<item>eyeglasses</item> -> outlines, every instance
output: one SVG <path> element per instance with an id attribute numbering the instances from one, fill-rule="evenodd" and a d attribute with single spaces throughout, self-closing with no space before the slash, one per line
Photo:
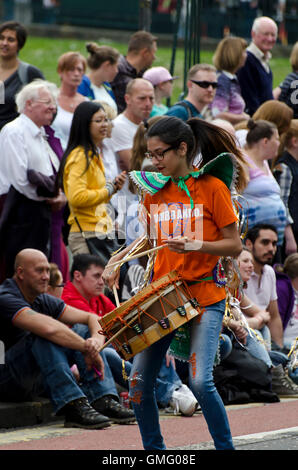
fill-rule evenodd
<path id="1" fill-rule="evenodd" d="M 98 124 L 106 123 L 110 123 L 111 121 L 110 119 L 104 118 L 106 119 L 98 120 L 100 119 L 96 120 L 91 120 L 91 122 L 94 122 Z"/>
<path id="2" fill-rule="evenodd" d="M 63 283 L 56 285 L 53 287 L 58 288 L 64 288 L 65 286 L 65 284 Z"/>
<path id="3" fill-rule="evenodd" d="M 51 106 L 55 107 L 57 106 L 55 102 L 51 100 L 43 100 L 39 99 L 41 100 L 35 100 L 35 102 L 41 103 L 46 105 L 47 106 Z"/>
<path id="4" fill-rule="evenodd" d="M 201 81 L 193 80 L 189 80 L 202 88 L 206 89 L 210 86 L 212 86 L 213 89 L 216 89 L 218 87 L 218 83 L 217 82 Z"/>
<path id="5" fill-rule="evenodd" d="M 162 161 L 164 157 L 164 154 L 169 151 L 174 149 L 176 148 L 171 146 L 160 152 L 159 153 L 155 152 L 151 152 L 149 151 L 145 152 L 145 157 L 151 160 L 153 159 L 153 157 L 157 159 L 158 161 Z"/>

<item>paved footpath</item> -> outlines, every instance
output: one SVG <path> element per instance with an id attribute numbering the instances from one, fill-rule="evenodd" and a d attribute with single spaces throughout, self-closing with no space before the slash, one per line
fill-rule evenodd
<path id="1" fill-rule="evenodd" d="M 74 451 L 78 450 L 101 451 L 106 450 L 135 451 L 142 450 L 142 444 L 137 424 L 125 425 L 113 425 L 109 428 L 101 430 L 92 430 L 70 429 L 64 428 L 62 423 L 58 422 L 50 425 L 4 431 L 0 432 L 0 450 L 56 450 Z M 227 406 L 227 410 L 235 445 L 241 449 L 241 442 L 245 442 L 245 449 L 249 449 L 249 443 L 264 441 L 264 449 L 268 449 L 265 444 L 267 435 L 271 439 L 285 433 L 291 436 L 292 442 L 298 439 L 298 399 L 284 399 L 280 403 L 266 404 L 260 403 L 244 405 Z M 163 435 L 168 450 L 181 449 L 212 449 L 211 439 L 203 415 L 197 412 L 192 418 L 169 415 L 161 415 L 160 422 Z M 263 447 L 259 445 L 259 449 Z"/>

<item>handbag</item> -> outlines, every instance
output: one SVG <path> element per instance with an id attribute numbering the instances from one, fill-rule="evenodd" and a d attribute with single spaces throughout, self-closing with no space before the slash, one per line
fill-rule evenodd
<path id="1" fill-rule="evenodd" d="M 101 262 L 103 265 L 104 266 L 107 264 L 108 260 L 108 258 L 102 253 L 98 250 L 93 241 L 92 238 L 90 238 L 86 237 L 86 236 L 80 225 L 78 220 L 77 217 L 74 217 L 75 220 L 86 243 L 90 254 L 94 255 L 99 257 Z"/>

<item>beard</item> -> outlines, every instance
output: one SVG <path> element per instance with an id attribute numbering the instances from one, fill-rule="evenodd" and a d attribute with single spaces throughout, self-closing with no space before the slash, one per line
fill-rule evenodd
<path id="1" fill-rule="evenodd" d="M 267 264 L 271 265 L 273 261 L 274 257 L 274 256 L 273 254 L 270 260 L 270 258 L 265 260 L 260 258 L 253 252 L 254 259 L 258 264 L 263 265 Z"/>

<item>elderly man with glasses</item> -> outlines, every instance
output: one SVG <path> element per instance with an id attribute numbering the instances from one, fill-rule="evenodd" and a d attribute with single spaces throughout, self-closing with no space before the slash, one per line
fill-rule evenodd
<path id="1" fill-rule="evenodd" d="M 192 117 L 197 117 L 209 120 L 208 114 L 209 106 L 212 102 L 214 98 L 217 85 L 216 69 L 213 65 L 205 64 L 197 64 L 192 66 L 188 73 L 188 78 L 187 82 L 188 92 L 184 100 L 180 101 L 170 108 L 166 114 L 171 116 L 175 116 L 185 121 Z M 211 113 L 209 112 L 211 120 L 212 118 Z"/>
<path id="2" fill-rule="evenodd" d="M 59 159 L 48 143 L 44 126 L 50 125 L 56 112 L 56 86 L 44 80 L 35 80 L 24 87 L 16 96 L 17 109 L 20 114 L 17 118 L 4 126 L 0 134 L 1 157 L 0 184 L 0 194 L 7 194 L 0 222 L 0 233 L 1 245 L 5 254 L 5 264 L 4 277 L 10 277 L 14 271 L 14 260 L 17 253 L 23 248 L 36 248 L 49 256 L 49 248 L 51 228 L 52 209 L 59 210 L 65 203 L 65 197 L 62 192 L 54 192 L 54 182 L 51 190 L 38 192 L 38 186 L 34 183 L 35 179 L 46 181 L 54 180 L 54 175 L 60 164 Z M 32 172 L 35 177 L 32 181 Z"/>

